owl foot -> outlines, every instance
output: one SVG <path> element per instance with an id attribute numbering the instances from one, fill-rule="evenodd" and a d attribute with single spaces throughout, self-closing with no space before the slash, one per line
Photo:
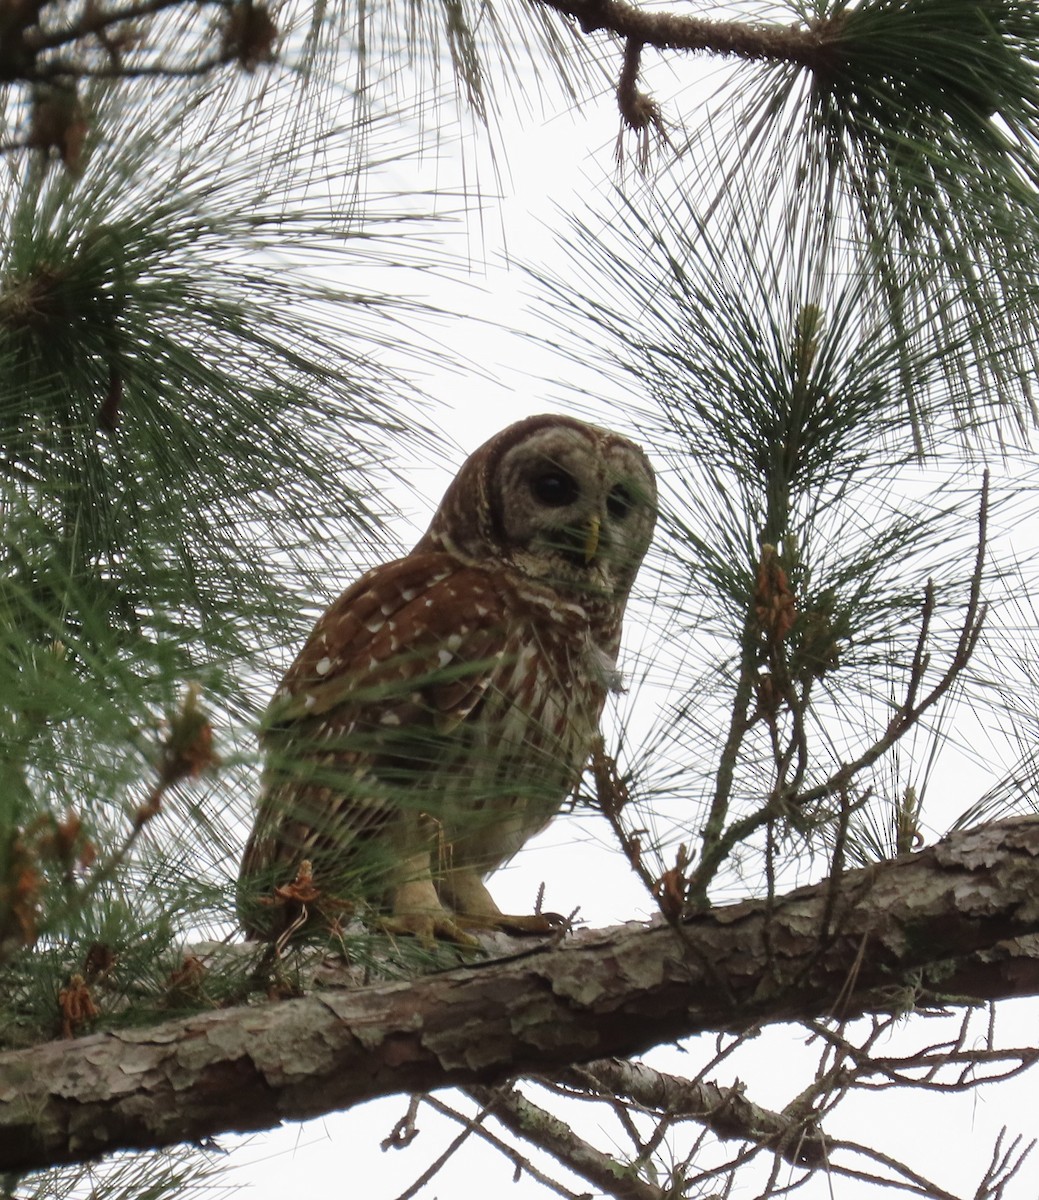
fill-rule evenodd
<path id="1" fill-rule="evenodd" d="M 430 878 L 421 875 L 393 888 L 391 895 L 392 915 L 381 920 L 382 928 L 388 933 L 413 935 L 426 945 L 431 945 L 438 939 L 470 947 L 479 945 L 475 938 L 463 930 L 449 911 L 442 905 Z"/>
<path id="2" fill-rule="evenodd" d="M 442 904 L 453 912 L 458 925 L 467 929 L 495 931 L 517 936 L 545 936 L 567 930 L 569 920 L 557 913 L 539 913 L 527 915 L 513 915 L 501 913 L 477 872 L 465 868 L 448 871 L 437 883 L 436 889 Z"/>
<path id="3" fill-rule="evenodd" d="M 392 935 L 412 935 L 425 945 L 432 946 L 438 939 L 462 946 L 476 947 L 480 945 L 478 939 L 463 930 L 456 921 L 445 910 L 402 913 L 380 919 L 379 924 L 382 930 Z"/>

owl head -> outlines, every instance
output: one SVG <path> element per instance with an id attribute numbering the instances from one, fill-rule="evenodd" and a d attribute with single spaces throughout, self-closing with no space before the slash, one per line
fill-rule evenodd
<path id="1" fill-rule="evenodd" d="M 619 434 L 564 416 L 550 414 L 531 417 L 511 425 L 482 445 L 466 460 L 447 491 L 428 530 L 416 549 L 441 549 L 471 563 L 504 562 L 523 575 L 577 598 L 593 594 L 623 604 L 651 540 L 656 518 L 655 474 L 643 450 Z"/>

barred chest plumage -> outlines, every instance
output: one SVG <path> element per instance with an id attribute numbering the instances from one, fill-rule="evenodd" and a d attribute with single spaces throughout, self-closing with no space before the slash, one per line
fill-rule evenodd
<path id="1" fill-rule="evenodd" d="M 509 599 L 508 633 L 495 679 L 462 733 L 457 754 L 428 784 L 444 794 L 436 803 L 456 865 L 469 865 L 485 874 L 499 867 L 551 820 L 577 785 L 598 732 L 600 718 L 608 691 L 619 686 L 616 658 L 619 639 L 619 622 L 593 625 L 587 610 L 577 603 L 563 603 L 547 589 L 519 582 Z M 493 811 L 493 821 L 479 821 L 480 812 Z"/>

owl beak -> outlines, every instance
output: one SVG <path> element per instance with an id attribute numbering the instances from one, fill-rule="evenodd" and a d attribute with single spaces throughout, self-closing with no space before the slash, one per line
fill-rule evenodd
<path id="1" fill-rule="evenodd" d="M 595 559 L 599 546 L 601 522 L 599 516 L 592 516 L 589 521 L 587 532 L 583 548 L 584 557 L 586 565 L 591 564 Z"/>

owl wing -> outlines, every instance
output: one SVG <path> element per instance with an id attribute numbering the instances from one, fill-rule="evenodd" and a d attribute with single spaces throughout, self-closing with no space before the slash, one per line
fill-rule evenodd
<path id="1" fill-rule="evenodd" d="M 309 722 L 336 709 L 340 722 L 351 713 L 360 718 L 377 710 L 382 715 L 404 706 L 416 691 L 437 715 L 437 728 L 446 728 L 463 720 L 476 706 L 491 683 L 506 647 L 506 623 L 496 588 L 483 570 L 463 566 L 444 553 L 417 554 L 379 567 L 359 579 L 323 615 L 275 694 L 268 718 L 280 728 L 299 720 Z"/>
<path id="2" fill-rule="evenodd" d="M 243 877 L 278 863 L 293 865 L 323 848 L 341 854 L 357 836 L 374 834 L 395 808 L 378 779 L 386 759 L 405 765 L 411 776 L 428 765 L 446 736 L 470 716 L 499 676 L 507 651 L 508 623 L 496 585 L 485 571 L 461 565 L 446 553 L 420 553 L 380 566 L 360 578 L 324 614 L 278 688 L 266 718 L 264 740 L 271 758 L 282 757 L 282 765 L 270 773 L 243 863 Z M 418 747 L 408 765 L 410 744 Z"/>

